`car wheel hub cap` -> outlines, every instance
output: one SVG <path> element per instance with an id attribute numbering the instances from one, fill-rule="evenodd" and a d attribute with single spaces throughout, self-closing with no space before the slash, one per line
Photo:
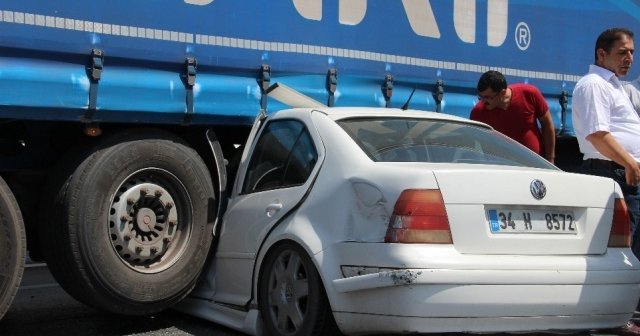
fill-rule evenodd
<path id="1" fill-rule="evenodd" d="M 287 282 L 283 282 L 280 287 L 280 298 L 282 303 L 288 303 L 292 301 L 293 295 L 293 286 Z"/>

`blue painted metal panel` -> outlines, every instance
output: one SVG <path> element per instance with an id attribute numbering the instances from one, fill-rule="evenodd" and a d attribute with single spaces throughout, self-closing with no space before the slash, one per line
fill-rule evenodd
<path id="1" fill-rule="evenodd" d="M 324 76 L 330 67 L 338 69 L 337 106 L 383 106 L 384 100 L 380 88 L 385 74 L 392 74 L 396 80 L 392 105 L 401 106 L 416 88 L 411 107 L 432 110 L 436 108 L 431 91 L 436 80 L 444 79 L 445 91 L 442 112 L 466 116 L 475 102 L 475 83 L 482 72 L 494 68 L 504 72 L 510 82 L 528 82 L 538 86 L 548 97 L 554 120 L 559 125 L 561 117 L 557 98 L 562 90 L 570 91 L 593 60 L 593 46 L 598 33 L 612 25 L 636 28 L 640 19 L 640 0 L 494 0 L 386 1 L 356 0 L 343 7 L 339 6 L 342 1 L 304 0 L 156 0 L 152 2 L 141 0 L 77 1 L 6 0 L 0 3 L 0 88 L 16 94 L 0 94 L 0 117 L 35 118 L 79 120 L 88 103 L 88 80 L 84 71 L 91 48 L 105 51 L 105 65 L 98 96 L 97 120 L 179 123 L 186 109 L 184 87 L 180 76 L 185 57 L 195 57 L 198 62 L 194 123 L 250 123 L 259 107 L 259 88 L 255 80 L 261 63 L 269 64 L 273 70 L 272 82 L 281 81 L 321 101 L 327 101 Z M 268 109 L 285 107 L 271 101 Z M 635 68 L 628 78 L 634 78 L 639 71 Z M 47 114 L 47 108 L 57 112 Z"/>

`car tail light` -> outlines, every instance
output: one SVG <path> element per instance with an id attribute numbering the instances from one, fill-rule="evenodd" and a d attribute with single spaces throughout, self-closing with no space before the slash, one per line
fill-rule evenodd
<path id="1" fill-rule="evenodd" d="M 442 196 L 439 189 L 411 189 L 403 191 L 396 202 L 389 224 L 385 238 L 385 242 L 390 243 L 426 243 L 451 244 L 452 240 L 450 228 Z"/>
<path id="2" fill-rule="evenodd" d="M 614 211 L 610 235 L 608 245 L 608 247 L 631 247 L 630 219 L 625 201 L 620 198 L 616 198 L 614 204 Z"/>

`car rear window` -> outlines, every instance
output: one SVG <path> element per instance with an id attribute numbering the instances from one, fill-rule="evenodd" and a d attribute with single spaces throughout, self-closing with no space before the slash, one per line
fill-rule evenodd
<path id="1" fill-rule="evenodd" d="M 377 162 L 422 162 L 445 163 L 491 164 L 532 167 L 550 169 L 558 169 L 544 159 L 513 140 L 501 134 L 486 127 L 460 122 L 425 119 L 399 118 L 390 118 L 363 118 L 345 119 L 336 121 L 354 140 L 371 159 Z"/>

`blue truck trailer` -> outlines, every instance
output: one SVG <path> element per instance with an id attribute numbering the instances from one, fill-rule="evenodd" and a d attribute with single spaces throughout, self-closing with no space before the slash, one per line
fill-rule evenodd
<path id="1" fill-rule="evenodd" d="M 58 282 L 77 300 L 106 311 L 128 314 L 147 314 L 168 308 L 187 295 L 194 286 L 214 242 L 215 223 L 222 214 L 226 181 L 233 181 L 233 163 L 258 112 L 286 108 L 285 104 L 266 95 L 273 84 L 280 83 L 326 104 L 336 106 L 405 106 L 467 117 L 477 100 L 475 86 L 480 74 L 492 68 L 505 74 L 509 82 L 527 82 L 538 86 L 548 100 L 558 134 L 558 166 L 570 170 L 579 159 L 571 122 L 571 90 L 593 59 L 593 46 L 598 33 L 611 26 L 637 27 L 640 19 L 640 1 L 632 0 L 388 0 L 279 0 L 154 0 L 69 1 L 7 0 L 0 2 L 0 261 L 0 317 L 6 312 L 20 280 L 27 248 L 32 260 L 45 260 Z M 131 235 L 115 235 L 128 225 Z"/>

